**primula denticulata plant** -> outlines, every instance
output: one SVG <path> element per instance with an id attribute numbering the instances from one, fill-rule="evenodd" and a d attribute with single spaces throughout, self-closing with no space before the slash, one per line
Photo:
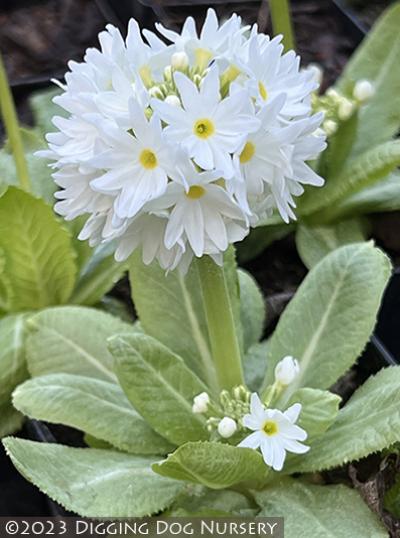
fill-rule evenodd
<path id="1" fill-rule="evenodd" d="M 87 215 L 80 236 L 92 245 L 111 244 L 117 260 L 128 260 L 133 298 L 140 322 L 132 325 L 94 309 L 69 306 L 48 308 L 29 317 L 26 353 L 31 378 L 13 392 L 14 408 L 29 417 L 83 430 L 88 449 L 41 443 L 9 437 L 3 443 L 18 470 L 53 499 L 82 516 L 102 517 L 227 514 L 284 516 L 286 536 L 387 536 L 381 524 L 355 491 L 343 485 L 324 485 L 321 472 L 385 449 L 400 440 L 400 368 L 386 368 L 370 379 L 341 407 L 341 398 L 328 389 L 356 362 L 369 339 L 391 269 L 389 259 L 370 242 L 353 243 L 333 251 L 312 268 L 281 317 L 269 341 L 261 341 L 264 324 L 264 301 L 254 280 L 236 266 L 233 245 L 248 236 L 250 229 L 275 213 L 286 222 L 295 218 L 295 201 L 307 184 L 309 200 L 324 182 L 309 162 L 324 159 L 325 133 L 332 126 L 322 112 L 313 112 L 317 84 L 313 69 L 301 70 L 295 52 L 284 52 L 280 36 L 273 39 L 242 23 L 236 14 L 221 25 L 211 9 L 199 35 L 190 17 L 179 34 L 157 25 L 164 40 L 130 22 L 126 41 L 112 25 L 99 35 L 101 49 L 88 49 L 83 63 L 70 62 L 61 94 L 54 99 L 69 115 L 52 120 L 58 131 L 47 136 L 49 148 L 40 154 L 51 159 L 54 179 L 58 186 L 56 211 L 68 220 Z M 362 82 L 355 91 L 359 94 L 369 86 Z"/>

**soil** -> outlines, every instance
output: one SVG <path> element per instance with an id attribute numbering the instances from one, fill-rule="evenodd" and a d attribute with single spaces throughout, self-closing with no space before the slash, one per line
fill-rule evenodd
<path id="1" fill-rule="evenodd" d="M 138 2 L 132 3 L 122 1 L 110 3 L 119 13 L 112 13 L 104 7 L 108 2 L 88 0 L 0 0 L 0 46 L 18 107 L 19 116 L 23 123 L 30 124 L 32 119 L 27 103 L 27 98 L 33 89 L 47 85 L 50 78 L 62 78 L 68 59 L 81 60 L 86 48 L 97 44 L 97 34 L 105 25 L 106 19 L 121 23 L 121 31 L 126 25 L 126 15 L 121 8 L 131 5 L 143 15 L 142 26 L 151 27 L 155 16 Z M 360 32 L 352 31 L 345 19 L 338 17 L 338 12 L 330 0 L 293 0 L 292 7 L 298 50 L 305 64 L 316 62 L 324 67 L 323 90 L 337 78 L 360 39 Z M 298 256 L 292 235 L 273 244 L 244 267 L 254 275 L 267 298 L 268 320 L 267 334 L 271 332 L 285 306 L 289 302 L 307 271 Z M 400 469 L 399 457 L 395 454 L 377 455 L 317 477 L 327 483 L 346 482 L 358 489 L 370 507 L 380 515 L 393 536 L 400 536 L 400 523 L 382 509 L 384 492 L 392 485 L 394 476 Z M 60 510 L 17 473 L 0 449 L 0 515 L 52 515 Z M 385 363 L 375 345 L 369 345 L 363 358 L 336 386 L 335 390 L 346 400 L 356 388 L 372 373 L 380 369 Z M 392 257 L 397 267 L 400 261 L 400 213 L 393 213 L 373 217 L 373 235 L 377 241 Z M 155 0 L 154 5 L 164 24 L 179 26 L 189 13 L 199 21 L 204 17 L 206 4 L 197 0 Z M 247 23 L 258 22 L 261 31 L 271 32 L 267 1 L 224 2 L 219 0 L 214 5 L 221 16 L 227 16 L 236 10 Z M 370 26 L 390 0 L 363 1 L 348 0 L 366 26 Z M 82 437 L 72 429 L 51 426 L 50 432 L 58 441 L 75 446 L 83 446 Z M 49 431 L 31 422 L 20 432 L 22 437 L 44 440 Z M 129 303 L 129 284 L 125 278 L 111 294 Z"/>

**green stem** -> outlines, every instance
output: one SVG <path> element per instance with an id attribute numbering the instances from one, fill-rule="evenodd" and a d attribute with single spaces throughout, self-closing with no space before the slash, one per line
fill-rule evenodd
<path id="1" fill-rule="evenodd" d="M 219 389 L 229 389 L 244 383 L 239 342 L 237 337 L 233 311 L 226 282 L 223 268 L 219 267 L 210 257 L 204 256 L 198 260 L 198 267 L 205 308 L 212 354 L 218 381 Z"/>
<path id="2" fill-rule="evenodd" d="M 11 91 L 8 82 L 7 76 L 1 55 L 0 56 L 0 109 L 3 119 L 7 136 L 11 147 L 21 188 L 29 192 L 30 190 L 30 183 L 29 174 L 24 151 L 19 124 Z"/>
<path id="3" fill-rule="evenodd" d="M 290 0 L 269 0 L 269 3 L 273 29 L 275 35 L 279 34 L 283 34 L 283 44 L 286 50 L 295 49 L 295 44 L 293 28 L 290 10 Z"/>

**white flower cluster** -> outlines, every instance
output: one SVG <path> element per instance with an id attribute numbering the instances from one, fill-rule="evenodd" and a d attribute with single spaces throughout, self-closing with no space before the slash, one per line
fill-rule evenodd
<path id="1" fill-rule="evenodd" d="M 285 222 L 294 217 L 295 197 L 303 192 L 303 184 L 322 185 L 324 181 L 305 163 L 317 156 L 325 147 L 324 136 L 317 130 L 322 120 L 322 114 L 311 115 L 311 94 L 317 86 L 312 73 L 299 70 L 299 57 L 292 51 L 284 53 L 279 37 L 272 39 L 258 32 L 256 27 L 243 27 L 237 14 L 221 24 L 211 8 L 199 35 L 192 17 L 186 20 L 181 33 L 176 33 L 157 24 L 157 29 L 168 42 L 145 30 L 141 33 L 136 21 L 130 20 L 126 41 L 115 27 L 110 25 L 99 36 L 101 50 L 88 49 L 82 63 L 70 62 L 63 93 L 53 100 L 70 114 L 68 118 L 55 117 L 53 122 L 59 131 L 48 135 L 49 150 L 43 153 L 54 161 L 54 178 L 58 186 L 56 211 L 70 221 L 83 213 L 90 215 L 80 235 L 80 239 L 89 239 L 91 245 L 116 240 L 116 259 L 124 260 L 138 247 L 142 249 L 143 261 L 147 264 L 156 258 L 164 269 L 186 268 L 194 256 L 211 255 L 219 264 L 229 244 L 244 239 L 251 227 L 277 208 Z"/>

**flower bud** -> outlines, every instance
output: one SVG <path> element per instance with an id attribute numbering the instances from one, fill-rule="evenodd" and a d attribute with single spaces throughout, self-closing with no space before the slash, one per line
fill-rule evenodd
<path id="1" fill-rule="evenodd" d="M 338 115 L 340 120 L 344 121 L 350 118 L 354 110 L 355 106 L 353 102 L 346 98 L 343 98 L 340 103 L 338 110 Z"/>
<path id="2" fill-rule="evenodd" d="M 194 397 L 194 402 L 192 408 L 192 412 L 198 414 L 202 414 L 207 412 L 208 405 L 210 401 L 208 394 L 204 392 Z"/>
<path id="3" fill-rule="evenodd" d="M 363 79 L 358 81 L 355 85 L 353 92 L 353 96 L 361 103 L 365 102 L 372 98 L 375 93 L 375 89 L 373 85 L 367 80 Z"/>
<path id="4" fill-rule="evenodd" d="M 225 438 L 229 438 L 233 435 L 234 435 L 237 430 L 237 425 L 236 421 L 229 417 L 225 417 L 219 422 L 218 427 L 218 432 L 221 437 Z"/>
<path id="5" fill-rule="evenodd" d="M 286 356 L 276 365 L 275 372 L 275 380 L 284 386 L 288 385 L 293 382 L 300 370 L 299 364 L 297 360 L 290 356 Z"/>
<path id="6" fill-rule="evenodd" d="M 173 69 L 182 71 L 186 69 L 189 65 L 189 59 L 188 55 L 184 52 L 176 52 L 172 55 L 171 60 L 171 64 Z"/>
<path id="7" fill-rule="evenodd" d="M 176 107 L 180 107 L 181 105 L 180 99 L 175 95 L 169 95 L 165 98 L 165 102 L 170 105 Z"/>
<path id="8" fill-rule="evenodd" d="M 158 98 L 162 99 L 163 95 L 162 92 L 158 86 L 153 86 L 149 89 L 149 93 L 151 97 Z"/>
<path id="9" fill-rule="evenodd" d="M 338 125 L 337 124 L 335 121 L 331 120 L 326 120 L 323 124 L 323 128 L 326 134 L 326 135 L 330 136 L 334 134 L 337 130 Z"/>

